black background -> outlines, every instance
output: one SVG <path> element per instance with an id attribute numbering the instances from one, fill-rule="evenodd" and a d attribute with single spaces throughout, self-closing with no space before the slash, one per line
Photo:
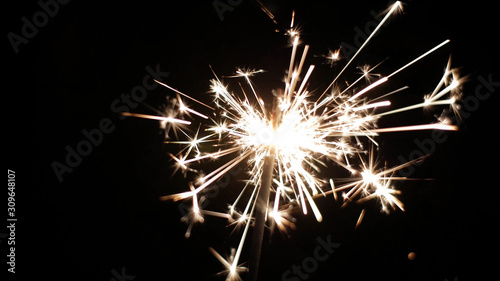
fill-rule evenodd
<path id="1" fill-rule="evenodd" d="M 302 28 L 304 43 L 311 45 L 308 63 L 317 65 L 310 86 L 325 89 L 346 60 L 330 68 L 320 56 L 346 42 L 353 45 L 357 27 L 363 30 L 367 22 L 374 21 L 370 11 L 379 12 L 388 6 L 388 1 L 262 1 L 276 17 L 276 25 L 260 10 L 256 2 L 247 0 L 224 13 L 221 21 L 211 1 L 147 1 L 130 2 L 72 1 L 59 7 L 59 12 L 15 53 L 8 38 L 4 36 L 4 121 L 8 169 L 16 170 L 17 182 L 16 274 L 9 276 L 22 281 L 27 276 L 57 280 L 112 280 L 122 269 L 136 280 L 225 280 L 216 273 L 224 269 L 208 250 L 210 246 L 223 254 L 237 246 L 237 235 L 228 240 L 230 230 L 222 219 L 207 218 L 206 223 L 195 228 L 189 241 L 183 237 L 187 225 L 180 222 L 179 203 L 158 201 L 159 196 L 188 188 L 183 178 L 171 177 L 171 161 L 166 153 L 176 148 L 163 144 L 164 136 L 155 121 L 130 118 L 122 119 L 109 108 L 112 103 L 142 83 L 146 65 L 169 73 L 164 82 L 208 103 L 209 80 L 213 78 L 209 64 L 219 76 L 233 74 L 237 66 L 268 70 L 253 80 L 263 94 L 280 87 L 291 49 L 282 31 L 289 23 L 292 10 L 296 9 L 296 21 Z M 483 276 L 496 277 L 492 264 L 498 260 L 494 240 L 498 216 L 494 207 L 498 196 L 497 166 L 498 154 L 496 135 L 498 97 L 496 91 L 465 119 L 459 132 L 447 133 L 447 138 L 412 176 L 435 179 L 400 183 L 406 212 L 396 211 L 388 215 L 379 212 L 376 204 L 342 207 L 330 197 L 317 201 L 325 219 L 319 224 L 313 217 L 297 214 L 297 228 L 288 238 L 275 234 L 264 247 L 261 269 L 264 280 L 281 280 L 283 273 L 313 254 L 318 236 L 342 244 L 307 280 L 478 280 Z M 452 42 L 391 81 L 390 90 L 409 84 L 408 96 L 395 96 L 395 103 L 417 102 L 437 84 L 450 54 L 454 65 L 469 80 L 463 87 L 464 96 L 474 96 L 480 76 L 500 82 L 497 66 L 498 23 L 493 19 L 496 6 L 485 1 L 462 2 L 452 1 L 407 1 L 404 14 L 394 17 L 356 60 L 343 79 L 353 81 L 357 66 L 367 63 L 372 65 L 390 57 L 377 71 L 387 74 L 446 39 Z M 103 118 L 110 118 L 114 128 L 88 156 L 59 182 L 51 166 L 54 161 L 65 164 L 66 146 L 74 147 L 85 138 L 81 131 L 96 129 Z M 382 152 L 389 165 L 399 164 L 398 155 L 408 155 L 417 148 L 414 141 L 428 139 L 432 132 L 387 134 L 380 137 Z M 30 18 L 41 8 L 35 1 L 4 4 L 5 36 L 10 32 L 21 34 L 22 17 Z M 433 113 L 418 111 L 387 121 L 384 125 L 416 124 L 432 120 Z M 210 202 L 212 208 L 223 210 L 228 199 L 238 193 L 229 188 L 242 180 L 241 176 L 230 176 L 231 184 Z M 171 91 L 158 87 L 148 93 L 144 103 L 160 109 Z M 353 230 L 361 208 L 368 209 L 363 223 Z M 153 114 L 147 106 L 140 105 L 132 111 Z M 1 239 L 2 259 L 7 253 L 7 240 Z M 406 257 L 411 251 L 417 255 L 413 261 Z M 240 260 L 247 261 L 248 248 Z"/>

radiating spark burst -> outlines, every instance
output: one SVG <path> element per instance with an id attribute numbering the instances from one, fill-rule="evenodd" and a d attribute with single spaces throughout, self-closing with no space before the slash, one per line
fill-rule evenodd
<path id="1" fill-rule="evenodd" d="M 323 55 L 323 56 L 325 59 L 326 63 L 330 65 L 330 67 L 332 67 L 338 62 L 341 60 L 341 56 L 340 53 L 341 49 L 339 47 L 339 49 L 332 51 L 333 50 L 329 50 L 327 55 Z"/>
<path id="2" fill-rule="evenodd" d="M 203 223 L 205 214 L 228 219 L 232 225 L 244 226 L 240 242 L 229 258 L 225 259 L 214 250 L 209 249 L 226 268 L 227 280 L 239 280 L 239 274 L 247 269 L 238 263 L 249 228 L 252 224 L 258 195 L 262 185 L 265 157 L 274 157 L 272 186 L 274 196 L 270 196 L 267 212 L 267 220 L 283 232 L 294 229 L 294 219 L 289 214 L 294 205 L 300 208 L 304 214 L 313 213 L 317 221 L 322 221 L 322 215 L 314 199 L 332 193 L 336 200 L 338 192 L 342 192 L 345 203 L 355 200 L 361 202 L 372 199 L 378 199 L 384 212 L 397 208 L 404 210 L 403 204 L 397 197 L 399 191 L 394 188 L 393 181 L 407 179 L 394 176 L 395 172 L 423 159 L 418 159 L 392 168 L 382 167 L 374 159 L 375 149 L 365 150 L 367 143 L 378 146 L 376 139 L 380 133 L 420 130 L 457 130 L 456 126 L 448 124 L 442 116 L 437 123 L 411 125 L 399 127 L 379 128 L 377 123 L 381 118 L 415 109 L 448 104 L 455 111 L 460 97 L 458 89 L 462 82 L 449 62 L 439 83 L 420 103 L 391 110 L 391 102 L 387 98 L 406 89 L 402 88 L 369 99 L 369 94 L 399 73 L 448 43 L 446 40 L 388 75 L 372 74 L 376 67 L 361 66 L 361 77 L 343 88 L 337 84 L 338 79 L 391 15 L 401 9 L 401 2 L 396 2 L 388 10 L 386 15 L 358 50 L 316 100 L 308 89 L 308 81 L 316 67 L 310 64 L 304 72 L 309 45 L 305 45 L 300 56 L 300 30 L 293 25 L 295 13 L 290 28 L 286 33 L 292 43 L 290 62 L 286 74 L 284 88 L 276 92 L 274 106 L 269 109 L 255 88 L 250 78 L 265 71 L 238 68 L 235 74 L 224 78 L 242 80 L 240 94 L 236 94 L 214 74 L 215 78 L 211 80 L 214 108 L 163 83 L 157 82 L 176 93 L 178 114 L 174 116 L 154 116 L 132 113 L 124 115 L 158 120 L 165 124 L 171 124 L 175 134 L 185 136 L 178 140 L 168 142 L 185 146 L 177 155 L 169 154 L 176 163 L 175 170 L 198 175 L 196 181 L 189 183 L 190 191 L 163 196 L 161 200 L 191 200 L 192 208 L 182 220 L 189 224 L 185 237 L 189 237 L 194 223 Z M 235 200 L 231 203 L 227 214 L 200 209 L 200 201 L 204 200 L 203 193 L 226 173 L 241 163 L 246 163 L 249 177 Z M 209 114 L 203 114 L 188 107 L 181 97 L 187 98 L 209 109 L 216 116 L 209 125 L 201 122 L 193 136 L 185 127 L 175 125 L 189 125 L 191 121 L 181 120 L 178 116 L 190 115 L 194 118 L 209 119 Z M 333 178 L 322 176 L 322 170 L 332 162 L 352 173 L 351 182 L 338 186 Z M 207 160 L 215 160 L 223 157 L 228 160 L 210 173 L 202 174 L 195 169 L 196 165 Z M 325 57 L 329 63 L 336 62 L 340 59 L 338 50 Z M 204 152 L 202 146 L 211 145 L 216 148 L 217 152 Z M 356 225 L 360 223 L 364 215 L 364 209 Z"/>

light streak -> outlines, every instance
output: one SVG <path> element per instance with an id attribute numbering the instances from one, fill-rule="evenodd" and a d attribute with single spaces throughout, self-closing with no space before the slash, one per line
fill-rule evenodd
<path id="1" fill-rule="evenodd" d="M 122 115 L 127 116 L 133 117 L 137 117 L 147 119 L 157 120 L 169 123 L 177 123 L 189 125 L 192 123 L 189 121 L 183 120 L 170 117 L 167 117 L 150 115 L 135 113 L 123 112 Z"/>
<path id="2" fill-rule="evenodd" d="M 372 38 L 391 16 L 399 10 L 403 9 L 402 8 L 402 4 L 399 0 L 392 5 L 390 9 L 385 16 L 360 47 L 344 67 L 333 80 L 326 90 L 325 91 L 320 97 L 320 98 L 334 85 L 337 80 L 354 60 L 357 56 L 370 41 Z"/>

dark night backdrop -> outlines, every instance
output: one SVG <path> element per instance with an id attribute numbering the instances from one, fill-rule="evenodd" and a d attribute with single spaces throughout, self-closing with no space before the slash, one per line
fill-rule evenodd
<path id="1" fill-rule="evenodd" d="M 194 230 L 191 240 L 184 239 L 185 224 L 180 222 L 179 203 L 158 201 L 159 196 L 188 188 L 182 178 L 170 177 L 172 162 L 166 153 L 176 148 L 163 144 L 164 137 L 156 121 L 128 118 L 122 120 L 110 107 L 122 94 L 129 95 L 135 86 L 142 85 L 147 66 L 168 73 L 165 82 L 206 102 L 211 101 L 207 93 L 212 76 L 209 65 L 220 75 L 231 75 L 238 66 L 268 70 L 253 80 L 263 94 L 279 87 L 289 58 L 290 49 L 283 34 L 273 31 L 289 24 L 291 10 L 296 9 L 296 20 L 303 28 L 303 42 L 312 45 L 307 63 L 317 65 L 310 87 L 326 87 L 345 61 L 330 69 L 319 56 L 345 42 L 354 45 L 355 27 L 362 29 L 374 18 L 369 11 L 379 12 L 389 6 L 387 1 L 262 1 L 275 15 L 279 25 L 272 23 L 253 1 L 247 0 L 225 13 L 222 22 L 210 1 L 135 1 L 131 2 L 75 1 L 59 6 L 59 12 L 15 53 L 5 35 L 4 98 L 7 166 L 17 172 L 16 280 L 26 280 L 26 276 L 56 280 L 119 280 L 112 272 L 139 280 L 225 280 L 215 274 L 224 268 L 207 250 L 210 246 L 224 254 L 237 245 L 222 219 L 207 218 L 207 222 Z M 498 145 L 494 130 L 498 127 L 498 85 L 495 92 L 465 119 L 459 132 L 447 133 L 447 138 L 411 176 L 435 179 L 431 181 L 415 181 L 398 184 L 407 212 L 396 211 L 388 215 L 380 213 L 376 204 L 354 205 L 343 208 L 330 197 L 317 201 L 325 219 L 318 224 L 312 216 L 296 215 L 298 228 L 288 238 L 275 234 L 263 251 L 261 270 L 268 277 L 261 280 L 280 280 L 284 272 L 313 254 L 318 237 L 340 243 L 340 247 L 309 276 L 308 280 L 484 280 L 483 275 L 497 280 L 495 240 L 498 217 L 495 207 L 499 193 L 497 177 Z M 418 101 L 438 83 L 450 53 L 454 64 L 469 81 L 463 86 L 464 96 L 474 96 L 481 77 L 500 82 L 496 59 L 498 24 L 493 18 L 496 6 L 485 1 L 406 1 L 405 13 L 392 19 L 352 65 L 373 64 L 390 57 L 379 69 L 379 73 L 387 74 L 449 37 L 451 43 L 391 81 L 391 89 L 409 84 L 408 94 L 395 97 L 395 102 Z M 51 166 L 54 160 L 64 164 L 68 146 L 75 148 L 85 137 L 82 132 L 99 128 L 99 123 L 108 117 L 115 130 L 104 134 L 102 142 L 59 182 Z M 387 134 L 380 137 L 383 154 L 389 165 L 399 164 L 398 155 L 407 156 L 417 148 L 414 141 L 428 139 L 432 132 Z M 22 16 L 30 19 L 40 8 L 35 0 L 4 4 L 4 35 L 10 32 L 21 34 Z M 210 201 L 212 209 L 223 209 L 242 176 L 231 176 L 229 185 Z M 431 120 L 432 113 L 417 110 L 386 124 L 414 124 Z M 159 109 L 171 92 L 159 86 L 147 93 L 144 103 Z M 358 215 L 363 207 L 368 209 L 362 225 L 353 231 Z M 131 111 L 154 114 L 143 104 Z M 2 259 L 6 257 L 7 243 L 2 238 Z M 356 70 L 352 67 L 345 78 L 352 81 Z M 417 253 L 414 261 L 407 258 L 409 252 Z"/>

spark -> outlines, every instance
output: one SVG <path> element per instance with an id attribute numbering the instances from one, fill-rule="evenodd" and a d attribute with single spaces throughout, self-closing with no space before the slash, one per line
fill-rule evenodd
<path id="1" fill-rule="evenodd" d="M 370 34 L 368 37 L 344 67 L 333 80 L 329 86 L 325 91 L 320 97 L 320 98 L 334 85 L 337 80 L 344 72 L 352 62 L 375 35 L 379 30 L 391 16 L 399 11 L 401 11 L 402 7 L 402 3 L 399 1 L 397 1 L 390 7 L 388 11 L 384 17 L 377 26 Z"/>
<path id="2" fill-rule="evenodd" d="M 141 114 L 135 113 L 123 112 L 122 115 L 126 116 L 137 117 L 147 119 L 157 120 L 168 123 L 177 123 L 189 125 L 192 123 L 189 121 L 183 120 L 170 117 L 157 116 L 151 115 Z"/>
<path id="3" fill-rule="evenodd" d="M 330 65 L 330 67 L 333 67 L 337 62 L 341 60 L 340 52 L 341 50 L 340 48 L 333 51 L 334 50 L 329 50 L 328 53 L 329 54 L 322 56 L 326 59 L 326 63 Z"/>
<path id="4" fill-rule="evenodd" d="M 364 217 L 365 213 L 365 209 L 363 209 L 360 214 L 356 223 L 356 224 L 355 228 L 357 229 L 361 223 Z"/>
<path id="5" fill-rule="evenodd" d="M 238 265 L 237 264 L 235 260 L 235 249 L 233 249 L 232 248 L 230 257 L 227 260 L 223 257 L 216 251 L 212 248 L 209 248 L 210 252 L 221 262 L 226 269 L 218 274 L 221 275 L 227 275 L 226 281 L 238 281 L 242 280 L 239 275 L 240 273 L 248 271 L 249 270 L 245 267 Z"/>
<path id="6" fill-rule="evenodd" d="M 394 114 L 431 106 L 454 105 L 461 96 L 456 92 L 462 81 L 455 70 L 451 69 L 449 61 L 444 74 L 437 86 L 425 97 L 423 102 L 399 108 L 390 108 L 394 105 L 386 98 L 409 88 L 403 87 L 381 95 L 377 88 L 421 60 L 450 42 L 446 40 L 390 73 L 386 75 L 371 73 L 376 67 L 365 66 L 361 68 L 363 75 L 344 89 L 336 82 L 390 17 L 402 9 L 402 4 L 398 1 L 389 8 L 385 16 L 353 56 L 333 79 L 317 100 L 309 89 L 309 79 L 314 76 L 315 65 L 307 65 L 308 44 L 300 48 L 300 31 L 294 24 L 295 16 L 293 12 L 291 25 L 286 34 L 292 42 L 290 60 L 284 81 L 283 89 L 276 91 L 273 109 L 269 109 L 254 86 L 253 77 L 263 74 L 264 70 L 237 68 L 234 75 L 224 76 L 230 80 L 244 80 L 240 84 L 241 94 L 233 92 L 229 84 L 223 84 L 216 75 L 210 82 L 214 106 L 210 106 L 164 83 L 156 82 L 177 94 L 179 116 L 187 115 L 192 119 L 200 118 L 205 120 L 214 115 L 211 125 L 201 122 L 194 135 L 185 128 L 177 128 L 185 138 L 166 142 L 183 146 L 178 155 L 170 154 L 176 165 L 186 176 L 194 174 L 197 179 L 188 183 L 189 191 L 161 196 L 161 200 L 190 200 L 193 208 L 182 220 L 189 224 L 185 237 L 190 237 L 193 224 L 203 222 L 206 215 L 228 219 L 230 225 L 243 226 L 240 242 L 229 258 L 225 259 L 210 247 L 211 252 L 225 267 L 226 280 L 240 280 L 239 274 L 248 270 L 239 262 L 248 231 L 254 220 L 259 194 L 263 188 L 265 164 L 268 158 L 272 156 L 271 178 L 271 202 L 267 202 L 266 222 L 283 233 L 295 228 L 291 210 L 297 208 L 305 214 L 312 212 L 318 222 L 324 219 L 315 200 L 331 193 L 335 200 L 344 200 L 344 205 L 354 201 L 359 203 L 375 199 L 379 201 L 383 212 L 388 212 L 392 209 L 404 210 L 404 204 L 396 197 L 400 193 L 392 182 L 409 179 L 395 176 L 397 171 L 422 160 L 424 157 L 390 168 L 383 167 L 374 158 L 379 144 L 376 140 L 379 134 L 423 130 L 458 130 L 457 126 L 443 122 L 395 127 L 379 127 L 378 121 Z M 203 194 L 210 186 L 232 169 L 241 165 L 247 167 L 249 175 L 226 214 L 200 209 L 204 199 Z M 324 179 L 325 167 L 333 165 L 351 172 L 350 182 L 339 186 L 334 178 Z M 131 113 L 122 115 L 158 120 L 166 123 L 190 125 L 191 121 L 170 117 Z M 201 167 L 205 161 L 223 159 L 219 167 L 204 175 L 194 167 Z M 189 99 L 210 110 L 210 114 L 204 114 L 190 108 L 181 98 Z M 340 61 L 340 48 L 324 57 L 331 64 Z M 205 152 L 201 145 L 209 146 L 210 142 L 217 152 Z M 263 11 L 274 21 L 274 16 L 259 2 Z M 357 229 L 365 214 L 364 208 L 356 224 Z M 367 145 L 373 147 L 368 151 L 364 149 Z"/>

